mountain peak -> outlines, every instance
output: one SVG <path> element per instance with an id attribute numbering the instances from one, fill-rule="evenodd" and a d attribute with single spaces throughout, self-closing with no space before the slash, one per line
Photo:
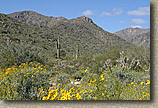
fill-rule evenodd
<path id="1" fill-rule="evenodd" d="M 32 14 L 41 15 L 43 15 L 33 11 L 18 11 L 20 12 L 15 12 L 7 15 L 10 15 L 8 16 L 15 15 L 31 15 Z"/>
<path id="2" fill-rule="evenodd" d="M 84 16 L 80 16 L 82 17 L 75 18 L 77 19 L 89 22 L 89 23 L 93 23 L 92 19 L 89 19 L 91 18 Z"/>
<path id="3" fill-rule="evenodd" d="M 115 32 L 115 34 L 122 32 L 134 32 L 135 34 L 135 32 L 139 33 L 146 32 L 150 31 L 150 28 L 146 28 L 134 27 L 129 27 L 124 29 L 123 29 L 119 31 Z"/>
<path id="4" fill-rule="evenodd" d="M 150 48 L 150 29 L 148 28 L 142 28 L 136 27 L 132 28 L 134 27 L 130 27 L 116 32 L 114 33 L 127 41 L 131 43 L 139 46 L 143 45 L 144 46 L 148 49 Z"/>
<path id="5" fill-rule="evenodd" d="M 36 12 L 32 11 L 19 11 L 21 12 L 16 12 L 9 14 L 8 15 L 8 16 L 16 19 L 21 22 L 25 23 L 34 24 L 38 24 L 36 25 L 43 27 L 41 26 L 46 26 L 50 24 L 54 24 L 58 22 L 67 20 L 66 18 L 62 17 L 58 17 L 46 16 Z"/>
<path id="6" fill-rule="evenodd" d="M 75 19 L 71 19 L 67 22 L 76 21 L 84 21 L 89 23 L 93 23 L 92 19 L 89 19 L 91 18 L 84 16 L 80 16 L 82 17 L 73 18 Z"/>

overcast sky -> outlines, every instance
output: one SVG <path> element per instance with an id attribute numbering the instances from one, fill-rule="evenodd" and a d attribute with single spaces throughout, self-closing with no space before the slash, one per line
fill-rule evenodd
<path id="1" fill-rule="evenodd" d="M 62 16 L 68 19 L 70 19 L 82 16 L 86 16 L 92 19 L 94 23 L 101 27 L 105 30 L 113 33 L 119 30 L 124 29 L 128 27 L 133 27 L 150 28 L 150 0 L 2 0 L 0 4 L 0 13 L 8 14 L 13 12 L 29 10 L 34 11 L 47 16 L 59 17 Z"/>

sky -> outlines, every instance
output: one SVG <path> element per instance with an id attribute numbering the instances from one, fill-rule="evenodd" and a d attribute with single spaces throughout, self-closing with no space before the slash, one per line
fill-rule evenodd
<path id="1" fill-rule="evenodd" d="M 150 28 L 150 0 L 1 0 L 0 7 L 0 13 L 7 14 L 20 11 L 34 11 L 41 14 L 48 16 L 58 17 L 62 16 L 68 19 L 70 19 L 82 16 L 86 16 L 92 19 L 95 24 L 96 24 L 105 30 L 112 33 L 129 27 Z"/>

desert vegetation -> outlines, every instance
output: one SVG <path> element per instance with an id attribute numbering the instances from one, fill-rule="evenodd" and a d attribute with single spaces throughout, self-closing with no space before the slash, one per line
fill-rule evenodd
<path id="1" fill-rule="evenodd" d="M 150 49 L 143 46 L 133 44 L 125 40 L 114 34 L 105 31 L 99 27 L 90 19 L 86 17 L 80 17 L 75 19 L 69 20 L 62 17 L 58 18 L 48 17 L 32 12 L 22 12 L 19 14 L 19 12 L 8 15 L 0 14 L 0 92 L 0 99 L 3 100 L 150 100 Z"/>
<path id="2" fill-rule="evenodd" d="M 8 68 L 2 68 L 0 71 L 0 88 L 1 92 L 0 95 L 1 99 L 6 100 L 150 100 L 150 61 L 148 57 L 143 58 L 138 56 L 138 53 L 136 54 L 137 56 L 127 56 L 129 52 L 125 51 L 119 52 L 120 51 L 114 48 L 108 52 L 104 55 L 93 55 L 78 57 L 78 59 L 70 57 L 60 58 L 54 60 L 50 65 L 42 64 L 36 61 L 30 62 L 21 63 L 20 65 L 13 65 Z"/>

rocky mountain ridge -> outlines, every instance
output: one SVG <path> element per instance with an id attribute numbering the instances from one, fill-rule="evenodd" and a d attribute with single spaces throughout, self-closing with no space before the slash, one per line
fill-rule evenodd
<path id="1" fill-rule="evenodd" d="M 150 29 L 149 28 L 145 29 L 141 28 L 136 28 L 130 27 L 116 32 L 114 33 L 127 41 L 131 43 L 139 46 L 143 46 L 147 48 L 148 49 L 150 49 Z"/>

